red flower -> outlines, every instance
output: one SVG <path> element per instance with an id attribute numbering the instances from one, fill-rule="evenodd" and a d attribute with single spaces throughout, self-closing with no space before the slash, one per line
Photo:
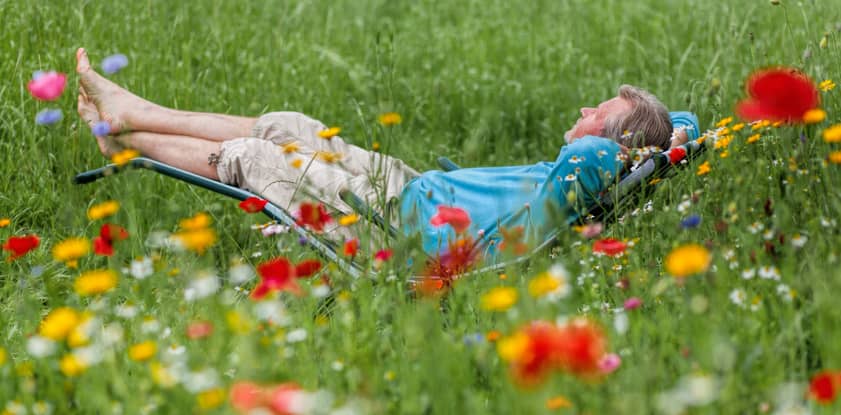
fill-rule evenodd
<path id="1" fill-rule="evenodd" d="M 793 123 L 803 122 L 803 115 L 808 111 L 819 106 L 819 96 L 817 88 L 808 77 L 791 68 L 774 68 L 756 72 L 750 76 L 747 82 L 747 92 L 749 97 L 737 104 L 736 111 L 739 116 L 747 120 L 759 120 L 782 121 Z"/>
<path id="2" fill-rule="evenodd" d="M 627 246 L 624 242 L 617 240 L 613 238 L 604 238 L 594 242 L 592 249 L 592 252 L 612 256 L 617 256 L 623 253 Z"/>
<path id="3" fill-rule="evenodd" d="M 210 336 L 212 333 L 214 328 L 212 323 L 209 321 L 197 321 L 192 323 L 187 327 L 186 332 L 187 337 L 194 340 L 204 338 Z"/>
<path id="4" fill-rule="evenodd" d="M 359 245 L 359 240 L 355 238 L 349 240 L 344 243 L 344 250 L 343 252 L 345 256 L 355 256 L 358 251 Z"/>
<path id="5" fill-rule="evenodd" d="M 523 331 L 527 338 L 527 344 L 518 358 L 513 363 L 511 369 L 516 380 L 525 385 L 533 385 L 542 381 L 557 365 L 557 352 L 561 346 L 560 332 L 556 325 L 546 322 L 538 321 L 531 324 Z"/>
<path id="6" fill-rule="evenodd" d="M 264 400 L 262 387 L 256 383 L 248 382 L 237 382 L 230 388 L 230 398 L 231 406 L 237 411 L 241 413 L 247 413 L 252 410 L 262 406 Z"/>
<path id="7" fill-rule="evenodd" d="M 101 226 L 100 235 L 93 239 L 94 251 L 97 255 L 110 256 L 114 254 L 113 245 L 114 241 L 119 241 L 127 239 L 129 235 L 126 229 L 118 225 L 106 223 Z"/>
<path id="8" fill-rule="evenodd" d="M 300 207 L 299 216 L 296 223 L 300 226 L 308 226 L 314 230 L 319 232 L 323 231 L 324 225 L 332 220 L 324 205 L 320 203 L 316 204 L 306 203 L 302 203 Z"/>
<path id="9" fill-rule="evenodd" d="M 374 259 L 377 261 L 382 262 L 388 261 L 393 255 L 393 251 L 390 249 L 386 248 L 379 251 L 375 253 Z"/>
<path id="10" fill-rule="evenodd" d="M 303 413 L 300 407 L 300 401 L 303 391 L 296 383 L 285 383 L 276 386 L 267 391 L 269 407 L 278 415 L 291 415 Z M 309 413 L 309 410 L 304 411 Z"/>
<path id="11" fill-rule="evenodd" d="M 669 153 L 669 159 L 671 164 L 676 164 L 678 163 L 685 158 L 686 154 L 686 151 L 681 147 L 677 147 L 675 148 L 670 150 Z"/>
<path id="12" fill-rule="evenodd" d="M 580 318 L 573 321 L 561 328 L 559 345 L 556 356 L 561 367 L 570 372 L 577 375 L 593 375 L 599 373 L 599 363 L 605 353 L 606 343 L 605 336 L 601 328 L 595 323 L 585 318 Z"/>
<path id="13" fill-rule="evenodd" d="M 93 239 L 93 248 L 96 255 L 108 256 L 112 256 L 114 252 L 113 246 L 109 241 L 105 239 L 100 236 Z"/>
<path id="14" fill-rule="evenodd" d="M 248 213 L 256 213 L 262 211 L 268 202 L 267 200 L 261 199 L 253 196 L 247 198 L 241 202 L 237 205 L 243 210 Z"/>
<path id="15" fill-rule="evenodd" d="M 809 388 L 809 395 L 820 404 L 830 404 L 834 402 L 841 388 L 841 372 L 835 372 L 826 370 L 816 374 L 811 380 Z"/>
<path id="16" fill-rule="evenodd" d="M 431 259 L 423 272 L 424 276 L 436 277 L 444 281 L 444 285 L 448 285 L 454 278 L 467 271 L 477 262 L 479 252 L 475 248 L 475 244 L 472 239 L 468 238 L 459 239 L 454 242 L 448 244 L 448 248 L 446 252 Z"/>
<path id="17" fill-rule="evenodd" d="M 448 223 L 458 233 L 462 233 L 469 227 L 471 220 L 468 213 L 461 208 L 439 205 L 437 213 L 430 220 L 430 224 L 437 227 Z"/>
<path id="18" fill-rule="evenodd" d="M 30 251 L 38 247 L 40 243 L 39 237 L 35 235 L 26 235 L 28 236 L 17 237 L 13 236 L 8 238 L 8 240 L 3 244 L 2 249 L 12 253 L 8 259 L 9 261 L 14 260 L 24 255 Z"/>
<path id="19" fill-rule="evenodd" d="M 298 294 L 302 293 L 295 279 L 311 276 L 321 268 L 321 263 L 316 260 L 306 260 L 294 265 L 286 259 L 281 257 L 273 259 L 258 265 L 257 270 L 262 279 L 252 292 L 250 296 L 254 299 L 261 299 L 271 292 L 276 291 L 288 291 Z"/>

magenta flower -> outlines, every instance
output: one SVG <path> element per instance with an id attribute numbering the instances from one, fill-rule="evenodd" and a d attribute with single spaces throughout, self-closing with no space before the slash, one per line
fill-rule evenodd
<path id="1" fill-rule="evenodd" d="M 624 309 L 629 311 L 638 308 L 642 305 L 642 301 L 640 298 L 636 297 L 631 297 L 624 302 Z"/>
<path id="2" fill-rule="evenodd" d="M 621 357 L 614 353 L 610 353 L 605 355 L 599 360 L 598 365 L 599 371 L 603 374 L 609 374 L 618 369 L 622 362 Z"/>
<path id="3" fill-rule="evenodd" d="M 33 97 L 39 100 L 46 101 L 53 101 L 59 98 L 63 92 L 66 86 L 66 74 L 52 71 L 46 73 L 36 72 L 34 78 L 27 84 L 27 88 Z"/>

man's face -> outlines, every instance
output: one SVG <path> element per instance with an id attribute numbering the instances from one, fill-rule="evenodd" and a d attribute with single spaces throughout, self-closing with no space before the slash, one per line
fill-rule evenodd
<path id="1" fill-rule="evenodd" d="M 595 108 L 585 107 L 580 108 L 581 116 L 570 130 L 565 132 L 564 136 L 566 143 L 571 143 L 579 138 L 588 135 L 592 135 L 599 136 L 603 129 L 605 120 L 610 116 L 619 114 L 631 110 L 632 104 L 628 101 L 618 96 L 601 103 Z"/>

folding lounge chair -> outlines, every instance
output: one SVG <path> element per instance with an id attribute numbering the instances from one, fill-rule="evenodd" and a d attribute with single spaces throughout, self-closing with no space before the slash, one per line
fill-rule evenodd
<path id="1" fill-rule="evenodd" d="M 586 215 L 581 215 L 578 220 L 598 220 L 605 221 L 616 216 L 617 210 L 640 199 L 654 187 L 644 185 L 652 180 L 664 178 L 675 172 L 668 156 L 673 149 L 655 154 L 633 171 L 627 174 L 618 182 L 600 194 L 597 203 L 589 208 Z M 75 184 L 86 184 L 120 172 L 128 168 L 150 170 L 186 182 L 241 201 L 251 197 L 261 197 L 254 193 L 191 173 L 145 157 L 138 157 L 131 160 L 123 166 L 112 164 L 78 174 L 74 179 Z M 342 269 L 354 277 L 365 275 L 363 268 L 357 263 L 342 257 L 337 253 L 338 245 L 327 238 L 298 225 L 294 216 L 279 206 L 269 201 L 265 206 L 262 212 L 270 218 L 284 225 L 301 237 L 324 258 L 335 263 Z M 393 237 L 397 237 L 400 233 L 359 197 L 347 190 L 340 192 L 340 197 L 359 214 L 379 227 Z M 554 244 L 560 232 L 568 231 L 566 227 L 558 227 L 528 253 L 510 261 L 493 264 L 469 271 L 461 276 L 497 270 L 526 260 L 536 253 Z M 705 150 L 705 145 L 696 141 L 691 141 L 679 147 L 685 151 L 685 159 L 687 163 L 694 159 Z M 448 171 L 456 170 L 460 167 L 445 157 L 438 157 L 438 163 L 443 170 Z"/>

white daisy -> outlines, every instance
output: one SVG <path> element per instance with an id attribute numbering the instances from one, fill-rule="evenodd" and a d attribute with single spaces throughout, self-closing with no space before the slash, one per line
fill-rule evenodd
<path id="1" fill-rule="evenodd" d="M 758 274 L 760 278 L 765 279 L 769 279 L 779 281 L 781 276 L 777 268 L 773 266 L 764 266 L 759 268 Z"/>
<path id="2" fill-rule="evenodd" d="M 752 268 L 742 270 L 741 277 L 746 280 L 749 280 L 754 278 L 756 274 L 756 269 Z"/>
<path id="3" fill-rule="evenodd" d="M 798 234 L 796 234 L 792 237 L 791 242 L 792 246 L 796 248 L 802 248 L 807 243 L 808 239 L 809 238 L 804 235 Z"/>
<path id="4" fill-rule="evenodd" d="M 747 295 L 744 290 L 738 288 L 732 290 L 729 295 L 729 297 L 732 303 L 740 307 L 744 307 L 745 302 Z"/>

